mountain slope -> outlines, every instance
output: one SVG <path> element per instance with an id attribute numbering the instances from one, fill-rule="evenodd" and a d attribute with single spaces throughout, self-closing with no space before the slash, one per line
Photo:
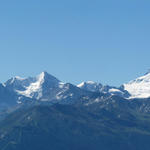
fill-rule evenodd
<path id="1" fill-rule="evenodd" d="M 143 99 L 144 94 L 137 89 L 142 89 L 149 95 L 149 81 L 150 73 L 118 88 L 109 86 L 104 86 L 100 84 L 92 82 L 85 82 L 77 86 L 67 83 L 62 83 L 61 81 L 45 72 L 43 72 L 38 76 L 24 79 L 19 77 L 15 77 L 9 80 L 4 84 L 0 84 L 0 104 L 1 108 L 0 112 L 0 116 L 7 116 L 2 112 L 10 112 L 5 119 L 0 121 L 0 146 L 1 150 L 35 150 L 51 150 L 84 150 L 82 149 L 91 150 L 128 150 L 149 150 L 150 144 L 150 100 L 149 96 Z M 142 95 L 140 99 L 136 93 L 137 92 Z M 128 97 L 133 98 L 135 99 L 127 99 Z"/>
<path id="2" fill-rule="evenodd" d="M 10 91 L 6 88 L 5 87 L 3 84 L 0 84 L 0 111 L 2 111 L 17 104 L 17 95 L 14 93 Z"/>
<path id="3" fill-rule="evenodd" d="M 138 78 L 134 80 L 129 82 L 129 83 L 123 85 L 125 90 L 126 90 L 131 94 L 130 98 L 146 98 L 150 97 L 150 74 L 149 72 L 145 74 L 145 75 Z"/>
<path id="4" fill-rule="evenodd" d="M 85 149 L 90 150 L 97 150 L 101 149 L 106 150 L 139 150 L 143 149 L 145 150 L 149 150 L 150 142 L 150 119 L 145 120 L 144 117 L 150 117 L 149 115 L 147 116 L 140 114 L 136 114 L 132 112 L 124 112 L 122 111 L 118 113 L 118 109 L 111 111 L 104 109 L 94 109 L 94 107 L 88 107 L 64 105 L 54 105 L 52 106 L 37 106 L 26 110 L 22 110 L 15 112 L 7 117 L 0 125 L 0 146 L 2 150 L 25 150 L 29 149 L 44 150 L 71 150 L 81 150 Z M 120 117 L 119 114 L 125 115 L 124 117 Z"/>
<path id="5" fill-rule="evenodd" d="M 58 87 L 61 82 L 57 79 L 46 72 L 42 72 L 41 74 L 36 77 L 23 78 L 17 77 L 13 78 L 9 80 L 5 83 L 6 88 L 8 88 L 8 89 L 13 91 L 19 94 L 20 95 L 21 95 L 31 98 L 40 99 L 43 95 L 43 91 L 46 90 L 54 89 L 54 88 Z M 46 89 L 47 88 L 49 89 Z"/>

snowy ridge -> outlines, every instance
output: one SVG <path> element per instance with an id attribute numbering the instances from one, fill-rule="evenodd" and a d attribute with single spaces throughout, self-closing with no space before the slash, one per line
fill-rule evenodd
<path id="1" fill-rule="evenodd" d="M 58 80 L 58 79 L 51 75 L 46 72 L 42 72 L 41 74 L 35 77 L 23 78 L 17 76 L 10 79 L 6 82 L 2 84 L 2 88 L 7 90 L 15 94 L 17 94 L 18 101 L 20 101 L 26 99 L 31 99 L 43 101 L 52 101 L 71 100 L 78 99 L 84 95 L 86 98 L 86 94 L 90 92 L 105 94 L 108 96 L 113 96 L 113 95 L 122 97 L 126 99 L 143 98 L 149 98 L 150 96 L 150 72 L 146 73 L 145 75 L 134 80 L 126 84 L 124 84 L 120 87 L 116 87 L 105 85 L 91 81 L 83 82 L 76 86 L 69 83 L 64 83 Z"/>
<path id="2" fill-rule="evenodd" d="M 125 90 L 126 90 L 131 94 L 130 98 L 146 98 L 150 97 L 150 73 L 146 73 L 145 75 L 134 80 L 129 82 L 129 83 L 123 85 Z"/>
<path id="3" fill-rule="evenodd" d="M 103 86 L 102 84 L 91 81 L 86 81 L 88 82 L 83 82 L 80 84 L 76 86 L 78 87 L 85 90 L 93 92 L 98 92 L 107 93 L 111 95 L 120 94 L 118 95 L 122 95 L 125 93 L 118 88 L 109 86 Z"/>
<path id="4" fill-rule="evenodd" d="M 112 93 L 118 92 L 123 93 L 122 91 L 116 88 L 111 88 L 110 87 L 109 92 Z"/>
<path id="5" fill-rule="evenodd" d="M 18 94 L 24 95 L 24 96 L 32 98 L 34 94 L 34 93 L 38 93 L 37 98 L 38 100 L 41 96 L 42 98 L 42 85 L 44 81 L 44 75 L 45 75 L 43 71 L 37 78 L 37 81 L 33 83 L 31 83 L 28 87 L 24 87 L 27 89 L 24 91 L 15 90 L 19 93 Z"/>
<path id="6" fill-rule="evenodd" d="M 24 90 L 14 90 L 20 95 L 22 95 L 26 97 L 33 98 L 37 99 L 38 101 L 43 95 L 43 90 L 48 90 L 44 88 L 44 84 L 47 84 L 47 82 L 49 87 L 46 88 L 52 88 L 54 86 L 58 85 L 59 87 L 63 87 L 63 84 L 65 84 L 61 82 L 54 77 L 49 74 L 46 72 L 42 72 L 41 74 L 34 78 L 33 79 L 27 86 L 23 86 Z"/>

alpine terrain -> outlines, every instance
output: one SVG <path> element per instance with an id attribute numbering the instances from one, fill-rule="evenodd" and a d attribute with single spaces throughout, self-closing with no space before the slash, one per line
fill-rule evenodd
<path id="1" fill-rule="evenodd" d="M 127 83 L 123 84 L 119 87 L 104 85 L 91 81 L 87 81 L 83 82 L 78 85 L 74 85 L 70 83 L 65 83 L 46 72 L 42 72 L 41 74 L 35 77 L 22 78 L 17 76 L 10 79 L 4 83 L 0 83 L 0 150 L 85 150 L 144 150 L 149 150 L 150 146 L 150 71 L 141 77 Z"/>

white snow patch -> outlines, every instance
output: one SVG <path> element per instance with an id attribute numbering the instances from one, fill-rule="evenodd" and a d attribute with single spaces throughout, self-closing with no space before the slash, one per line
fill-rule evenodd
<path id="1" fill-rule="evenodd" d="M 60 82 L 59 84 L 59 88 L 63 88 L 65 84 L 66 83 Z"/>
<path id="2" fill-rule="evenodd" d="M 85 84 L 92 85 L 96 85 L 98 84 L 93 81 L 85 81 L 87 82 L 83 82 L 77 85 L 77 87 L 82 88 Z"/>
<path id="3" fill-rule="evenodd" d="M 19 104 L 23 103 L 21 101 L 17 101 L 18 105 Z"/>
<path id="4" fill-rule="evenodd" d="M 76 86 L 80 88 L 84 86 L 85 82 L 81 82 L 83 83 L 81 83 Z"/>
<path id="5" fill-rule="evenodd" d="M 116 92 L 118 92 L 122 93 L 123 92 L 118 89 L 112 88 L 113 89 L 109 89 L 110 94 L 111 93 Z"/>
<path id="6" fill-rule="evenodd" d="M 31 83 L 28 87 L 27 86 L 25 91 L 19 91 L 17 90 L 18 93 L 27 97 L 28 97 L 32 98 L 35 92 L 36 93 L 37 91 L 38 94 L 37 99 L 40 99 L 42 96 L 42 86 L 41 88 L 43 81 L 44 83 L 44 72 L 43 72 L 37 77 L 37 81 L 33 83 Z"/>
<path id="7" fill-rule="evenodd" d="M 99 103 L 97 102 L 100 102 L 100 100 L 101 99 L 97 98 L 96 97 L 95 102 Z"/>
<path id="8" fill-rule="evenodd" d="M 97 84 L 93 81 L 88 81 L 85 83 L 92 84 Z"/>
<path id="9" fill-rule="evenodd" d="M 124 85 L 124 89 L 128 91 L 131 95 L 130 99 L 131 98 L 146 98 L 150 97 L 150 73 L 149 73 L 145 75 L 136 79 L 137 80 L 130 81 L 129 83 L 125 84 Z"/>

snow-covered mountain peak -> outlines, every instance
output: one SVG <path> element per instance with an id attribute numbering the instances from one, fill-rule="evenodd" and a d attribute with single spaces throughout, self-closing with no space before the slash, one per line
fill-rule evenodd
<path id="1" fill-rule="evenodd" d="M 37 77 L 38 78 L 44 78 L 46 76 L 44 75 L 48 73 L 45 72 L 40 73 Z"/>
<path id="2" fill-rule="evenodd" d="M 44 83 L 44 81 L 48 82 L 52 84 L 59 84 L 60 80 L 59 80 L 53 76 L 46 72 L 43 72 L 37 76 L 36 79 L 42 82 L 43 81 Z"/>
<path id="3" fill-rule="evenodd" d="M 27 97 L 39 99 L 43 96 L 43 92 L 49 90 L 53 88 L 59 87 L 59 83 L 60 84 L 62 85 L 62 81 L 61 83 L 58 79 L 51 75 L 46 72 L 43 72 L 41 73 L 35 77 L 33 81 L 27 86 L 24 86 L 25 89 L 23 90 L 17 90 L 17 92 L 18 94 L 23 95 Z"/>
<path id="4" fill-rule="evenodd" d="M 51 75 L 45 71 L 41 72 L 38 76 L 37 74 L 37 78 L 46 78 L 47 76 L 51 76 L 52 78 L 52 75 Z M 53 78 L 55 78 L 54 76 Z"/>
<path id="5" fill-rule="evenodd" d="M 34 94 L 34 93 L 38 93 L 37 99 L 39 99 L 42 95 L 42 85 L 44 82 L 44 73 L 42 73 L 36 77 L 37 80 L 36 81 L 31 83 L 29 86 L 25 87 L 25 91 L 24 89 L 23 91 L 17 90 L 18 93 L 27 97 L 28 97 L 32 98 Z"/>
<path id="6" fill-rule="evenodd" d="M 125 90 L 127 90 L 131 96 L 130 98 L 146 98 L 150 97 L 150 72 L 148 73 L 145 74 L 145 75 L 138 78 L 129 82 L 129 83 L 123 85 Z"/>
<path id="7" fill-rule="evenodd" d="M 80 93 L 85 92 L 89 92 L 103 93 L 103 94 L 119 96 L 126 98 L 146 98 L 150 97 L 150 71 L 144 75 L 134 80 L 133 80 L 126 84 L 124 84 L 120 87 L 116 87 L 105 85 L 100 84 L 102 83 L 97 83 L 93 81 L 89 81 L 83 82 L 76 86 L 69 84 L 62 83 L 62 82 L 53 76 L 46 72 L 41 73 L 35 77 L 22 78 L 18 76 L 13 77 L 3 84 L 1 85 L 9 91 L 14 92 L 17 96 L 21 97 L 25 97 L 35 99 L 42 100 L 40 101 L 54 100 L 62 98 L 66 98 L 70 94 L 74 93 L 74 95 L 81 95 L 77 93 L 79 92 Z"/>
<path id="8" fill-rule="evenodd" d="M 99 83 L 98 83 L 91 81 L 85 81 L 87 82 L 83 82 L 76 86 L 82 89 L 94 92 L 98 92 L 102 87 L 103 86 Z"/>
<path id="9" fill-rule="evenodd" d="M 45 72 L 42 72 L 42 73 L 36 76 L 36 83 L 42 84 L 45 80 L 46 76 L 45 78 Z"/>
<path id="10" fill-rule="evenodd" d="M 98 92 L 110 95 L 117 95 L 122 97 L 126 97 L 124 98 L 128 97 L 129 93 L 128 95 L 128 92 L 123 89 L 111 86 L 106 85 L 102 85 L 102 84 L 91 81 L 86 81 L 88 82 L 83 82 L 80 84 L 76 86 L 78 87 L 85 90 L 93 92 Z"/>
<path id="11" fill-rule="evenodd" d="M 14 76 L 16 77 L 13 77 L 4 83 L 2 84 L 9 89 L 14 91 L 17 90 L 24 90 L 26 86 L 29 86 L 31 82 L 34 82 L 35 80 L 35 78 L 30 78 L 32 77 L 26 78 L 22 78 L 18 76 Z"/>

